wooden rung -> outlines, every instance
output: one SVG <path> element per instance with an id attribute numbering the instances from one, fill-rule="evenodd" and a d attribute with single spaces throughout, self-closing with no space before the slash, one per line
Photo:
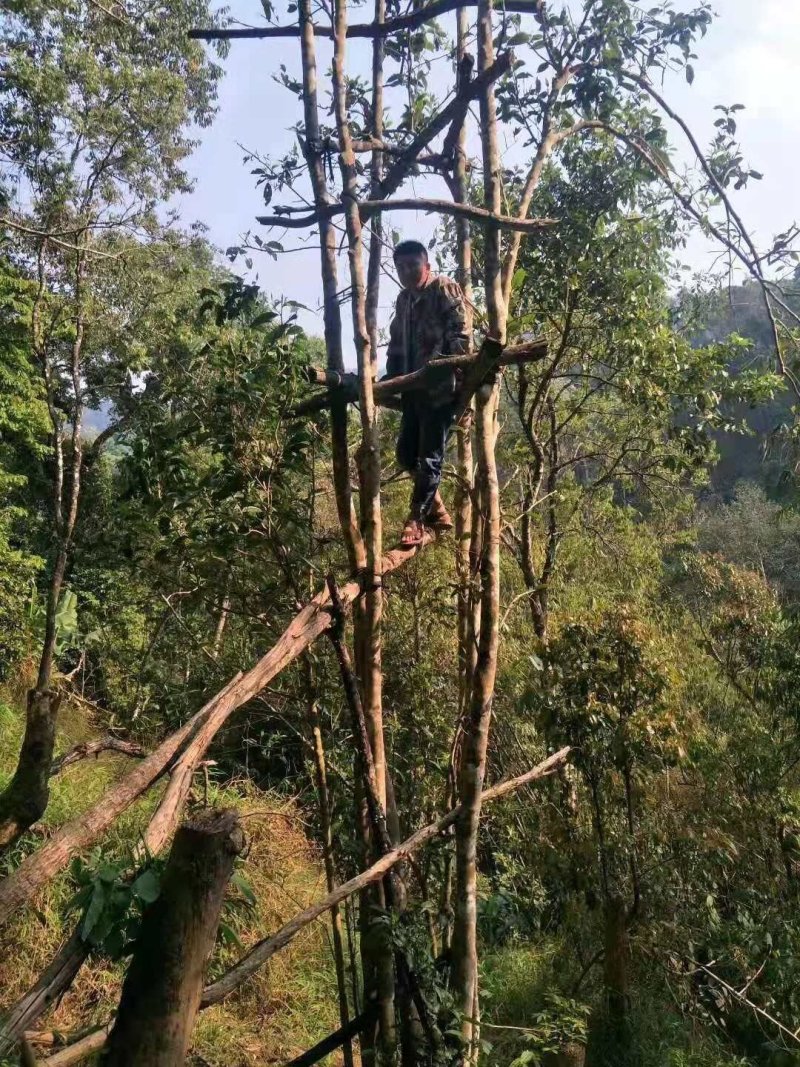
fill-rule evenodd
<path id="1" fill-rule="evenodd" d="M 499 367 L 539 361 L 547 356 L 548 342 L 543 338 L 504 348 L 495 339 L 485 338 L 478 353 L 444 357 L 434 360 L 419 370 L 408 374 L 376 382 L 373 387 L 375 403 L 391 406 L 392 400 L 405 393 L 422 389 L 444 369 L 464 369 L 466 374 L 458 403 L 466 405 L 478 387 Z M 336 394 L 343 395 L 348 402 L 357 402 L 359 395 L 358 375 L 351 372 L 340 373 L 310 366 L 306 372 L 309 382 L 327 387 L 325 392 L 315 394 L 301 401 L 290 410 L 290 417 L 298 417 L 318 412 L 329 407 Z"/>

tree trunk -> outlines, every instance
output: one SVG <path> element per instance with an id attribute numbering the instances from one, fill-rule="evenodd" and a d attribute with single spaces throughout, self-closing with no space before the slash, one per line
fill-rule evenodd
<path id="1" fill-rule="evenodd" d="M 212 653 L 214 660 L 219 659 L 222 649 L 225 632 L 230 614 L 231 604 L 230 592 L 231 578 L 231 574 L 229 570 L 226 580 L 224 591 L 221 599 L 219 612 L 217 620 L 212 648 Z"/>
<path id="2" fill-rule="evenodd" d="M 31 322 L 33 351 L 40 357 L 52 425 L 56 465 L 52 489 L 53 529 L 58 547 L 48 590 L 44 638 L 35 688 L 28 695 L 26 729 L 17 767 L 10 783 L 0 796 L 0 847 L 7 847 L 40 818 L 46 809 L 49 798 L 49 777 L 55 747 L 56 721 L 60 700 L 51 690 L 51 684 L 57 638 L 57 612 L 64 584 L 70 548 L 77 520 L 81 488 L 83 453 L 82 437 L 83 409 L 81 366 L 85 325 L 83 313 L 83 287 L 86 253 L 80 246 L 76 257 L 74 301 L 75 313 L 74 318 L 75 334 L 71 345 L 70 372 L 73 393 L 70 442 L 71 460 L 68 497 L 64 499 L 64 464 L 61 416 L 57 414 L 53 369 L 40 330 L 38 307 L 44 288 L 43 260 L 45 253 L 43 247 L 39 254 L 40 288 Z M 86 242 L 85 232 L 80 240 Z"/>
<path id="3" fill-rule="evenodd" d="M 189 1049 L 195 1017 L 200 1004 L 205 966 L 214 944 L 224 896 L 236 857 L 244 849 L 244 836 L 234 811 L 205 811 L 183 825 L 176 836 L 163 879 L 161 896 L 147 909 L 123 986 L 119 1010 L 107 1044 L 106 1061 L 116 1067 L 178 1067 L 183 1064 Z"/>
<path id="4" fill-rule="evenodd" d="M 312 0 L 298 0 L 298 14 L 300 27 L 305 137 L 303 142 L 313 193 L 315 206 L 319 209 L 330 203 L 332 199 L 327 183 L 319 122 L 315 39 Z M 347 404 L 340 396 L 331 406 L 332 461 L 337 511 L 352 573 L 364 566 L 364 550 L 354 511 L 350 486 L 350 469 L 347 436 Z M 319 224 L 321 267 L 324 303 L 323 312 L 328 371 L 343 373 L 342 331 L 337 274 L 337 250 L 336 231 L 330 219 L 321 219 Z"/>
<path id="5" fill-rule="evenodd" d="M 326 761 L 318 705 L 314 698 L 313 676 L 309 656 L 305 655 L 304 660 L 307 690 L 307 718 L 313 746 L 314 772 L 317 793 L 327 890 L 332 893 L 337 885 L 334 861 L 330 798 L 328 787 Z M 331 909 L 331 934 L 337 985 L 339 1012 L 341 1027 L 346 1029 L 350 1023 L 347 990 L 343 932 L 341 912 L 338 905 Z M 353 1067 L 353 1056 L 351 1039 L 347 1036 L 342 1044 L 345 1067 Z"/>
<path id="6" fill-rule="evenodd" d="M 49 782 L 55 744 L 57 710 L 61 699 L 59 695 L 49 690 L 32 689 L 28 694 L 25 732 L 15 772 L 9 784 L 0 796 L 0 846 L 9 846 L 44 814 L 49 796 Z"/>
<path id="7" fill-rule="evenodd" d="M 484 520 L 483 543 L 481 547 L 481 591 L 480 632 L 468 719 L 466 723 L 460 778 L 461 813 L 456 826 L 456 903 L 453 944 L 452 977 L 455 1002 L 461 1016 L 462 1058 L 469 1065 L 478 1062 L 477 1023 L 479 1013 L 477 939 L 477 845 L 499 642 L 500 559 L 500 513 L 499 488 L 495 458 L 497 386 L 485 385 L 478 389 L 476 415 L 476 441 L 478 468 L 478 496 Z M 501 213 L 501 180 L 494 89 L 489 83 L 480 98 L 485 207 L 494 214 Z M 490 337 L 504 346 L 506 317 L 502 291 L 500 233 L 497 228 L 485 228 L 485 287 Z M 478 67 L 479 75 L 493 63 L 493 46 L 491 2 L 480 0 L 478 11 Z"/>
<path id="8" fill-rule="evenodd" d="M 459 697 L 459 722 L 466 711 L 476 647 L 471 637 L 471 621 L 472 589 L 469 546 L 472 523 L 472 495 L 474 487 L 474 477 L 471 432 L 473 412 L 470 407 L 457 428 L 457 480 L 455 504 L 456 566 L 458 585 Z M 472 251 L 469 220 L 457 217 L 455 224 L 457 243 L 457 280 L 464 294 L 466 313 L 465 326 L 471 349 L 473 320 Z M 460 127 L 455 150 L 453 185 L 453 195 L 456 202 L 466 203 L 468 198 L 466 140 L 466 122 Z M 459 8 L 457 12 L 457 70 L 461 73 L 467 52 L 469 26 L 466 8 Z"/>
<path id="9" fill-rule="evenodd" d="M 353 329 L 359 379 L 359 405 L 362 435 L 358 455 L 361 530 L 366 557 L 363 575 L 365 594 L 363 610 L 355 615 L 356 640 L 361 652 L 359 665 L 363 690 L 363 701 L 379 799 L 385 814 L 387 807 L 386 764 L 382 708 L 382 525 L 380 505 L 380 441 L 378 427 L 378 413 L 373 394 L 377 354 L 371 345 L 367 320 L 367 292 L 363 259 L 362 223 L 359 212 L 357 170 L 347 109 L 347 85 L 345 69 L 347 23 L 347 0 L 334 0 L 334 50 L 332 76 L 333 107 L 339 143 L 339 155 L 348 249 Z M 396 1039 L 392 998 L 394 979 L 391 955 L 385 954 L 376 961 L 380 994 L 381 1043 L 384 1056 L 388 1059 L 394 1054 Z M 382 108 L 382 49 L 374 53 L 373 73 L 378 99 L 373 102 L 373 123 L 383 121 L 375 109 L 376 102 Z M 378 14 L 382 11 L 382 0 L 378 0 Z M 373 178 L 380 169 L 373 164 Z"/>
<path id="10" fill-rule="evenodd" d="M 629 1063 L 631 1036 L 628 1014 L 629 1001 L 628 994 L 628 969 L 629 947 L 626 909 L 621 896 L 613 895 L 605 903 L 605 940 L 604 977 L 606 1018 L 604 1022 L 605 1037 L 602 1043 L 605 1052 L 615 1050 L 614 1061 L 621 1065 Z"/>

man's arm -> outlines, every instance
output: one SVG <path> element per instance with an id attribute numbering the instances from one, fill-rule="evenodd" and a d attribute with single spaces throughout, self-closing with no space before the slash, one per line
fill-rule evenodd
<path id="1" fill-rule="evenodd" d="M 441 312 L 444 324 L 443 350 L 442 355 L 455 355 L 464 354 L 469 351 L 470 341 L 466 328 L 466 311 L 463 292 L 457 283 L 447 279 L 441 290 Z"/>
<path id="2" fill-rule="evenodd" d="M 389 341 L 387 349 L 386 378 L 395 377 L 405 372 L 402 320 L 402 293 L 396 302 L 395 312 L 390 324 L 389 333 Z"/>

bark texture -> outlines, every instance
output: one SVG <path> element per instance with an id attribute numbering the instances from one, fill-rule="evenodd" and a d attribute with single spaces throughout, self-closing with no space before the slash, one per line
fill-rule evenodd
<path id="1" fill-rule="evenodd" d="M 124 983 L 119 1010 L 107 1044 L 105 1062 L 118 1067 L 178 1067 L 185 1061 L 202 992 L 204 969 L 214 943 L 225 892 L 235 859 L 244 847 L 244 836 L 234 811 L 206 811 L 180 827 L 168 861 L 159 898 L 148 908 Z"/>
<path id="2" fill-rule="evenodd" d="M 456 894 L 452 962 L 452 981 L 456 1005 L 461 1017 L 462 1063 L 477 1064 L 479 1011 L 477 937 L 477 847 L 499 643 L 500 574 L 500 502 L 495 450 L 498 385 L 485 383 L 478 390 L 476 400 L 477 493 L 482 521 L 473 526 L 477 538 L 480 529 L 480 630 L 469 709 L 466 719 L 459 780 L 460 815 L 456 827 Z M 506 311 L 503 297 L 500 230 L 487 225 L 484 236 L 484 276 L 489 334 L 484 346 L 488 360 L 498 361 L 505 343 Z M 493 84 L 489 82 L 480 97 L 481 132 L 485 209 L 495 215 L 501 214 L 501 165 L 498 145 L 496 107 Z M 491 4 L 483 0 L 478 5 L 477 43 L 479 77 L 494 61 Z"/>
<path id="3" fill-rule="evenodd" d="M 49 689 L 32 689 L 28 694 L 25 732 L 16 769 L 11 781 L 0 797 L 0 846 L 10 845 L 44 814 L 48 802 L 52 760 L 55 743 L 56 719 L 61 697 Z"/>

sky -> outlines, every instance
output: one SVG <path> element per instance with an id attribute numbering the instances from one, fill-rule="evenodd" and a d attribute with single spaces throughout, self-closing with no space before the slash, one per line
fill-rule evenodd
<path id="1" fill-rule="evenodd" d="M 744 104 L 737 121 L 747 163 L 765 177 L 736 196 L 747 224 L 762 241 L 787 228 L 800 213 L 797 176 L 800 169 L 800 111 L 797 57 L 800 53 L 800 0 L 716 0 L 714 7 L 717 16 L 705 39 L 700 42 L 693 86 L 677 75 L 665 82 L 665 96 L 689 122 L 703 145 L 711 138 L 716 104 Z M 295 40 L 233 41 L 219 93 L 219 112 L 212 127 L 199 131 L 200 142 L 188 165 L 196 187 L 179 204 L 184 225 L 199 221 L 205 224 L 210 241 L 224 251 L 250 229 L 266 239 L 281 239 L 280 233 L 265 231 L 254 219 L 266 211 L 254 177 L 242 160 L 244 148 L 275 156 L 289 148 L 295 140 L 292 128 L 298 117 L 295 100 L 272 76 L 282 62 L 291 74 L 300 75 Z M 321 334 L 319 262 L 315 247 L 271 259 L 265 255 L 255 255 L 251 275 L 267 293 L 299 301 L 311 310 L 299 313 L 301 324 L 312 333 Z M 405 237 L 431 233 L 432 217 L 396 212 L 390 222 Z M 229 0 L 230 16 L 248 25 L 264 24 L 259 0 Z M 699 242 L 688 251 L 694 268 L 700 270 L 711 266 L 713 251 Z M 349 63 L 366 71 L 368 42 L 351 41 Z M 381 319 L 388 322 L 395 293 L 391 286 L 383 286 Z M 291 231 L 284 245 L 295 246 L 302 231 Z M 320 44 L 319 71 L 326 69 L 325 45 Z M 685 10 L 692 6 L 687 0 L 675 0 L 675 9 Z M 367 5 L 357 7 L 359 21 L 369 17 Z M 342 285 L 346 284 L 346 262 L 342 262 Z M 312 246 L 316 240 L 312 230 L 306 239 Z M 246 273 L 241 260 L 233 269 Z"/>

